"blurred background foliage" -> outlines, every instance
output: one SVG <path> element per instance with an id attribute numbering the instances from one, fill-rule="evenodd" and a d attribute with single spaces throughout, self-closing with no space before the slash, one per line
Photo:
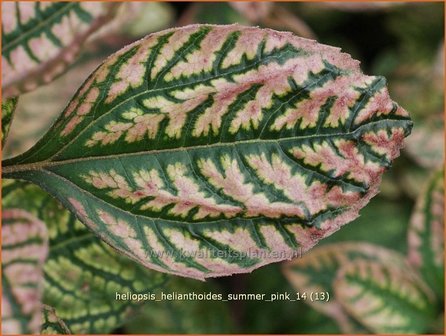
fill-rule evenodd
<path id="1" fill-rule="evenodd" d="M 407 254 L 407 229 L 416 198 L 420 193 L 421 187 L 434 170 L 441 168 L 444 158 L 443 84 L 444 80 L 443 3 L 191 3 L 139 3 L 123 3 L 117 19 L 92 36 L 81 57 L 66 74 L 50 84 L 21 96 L 3 157 L 15 155 L 29 148 L 49 127 L 90 72 L 108 55 L 125 45 L 149 33 L 170 27 L 194 23 L 231 24 L 238 23 L 291 31 L 300 36 L 315 39 L 322 43 L 340 47 L 361 62 L 361 67 L 366 74 L 382 75 L 387 78 L 391 97 L 411 113 L 414 123 L 413 134 L 408 138 L 406 147 L 390 171 L 385 174 L 380 193 L 361 212 L 361 217 L 323 241 L 320 245 L 345 241 L 366 241 Z M 128 324 L 121 327 L 116 333 L 341 333 L 336 323 L 303 302 L 265 302 L 255 301 L 211 302 L 202 301 L 178 302 L 147 302 Z M 271 264 L 249 274 L 210 280 L 204 283 L 194 280 L 171 277 L 164 291 L 188 292 L 257 293 L 294 292 L 278 264 Z M 443 327 L 441 318 L 427 333 L 440 332 Z"/>

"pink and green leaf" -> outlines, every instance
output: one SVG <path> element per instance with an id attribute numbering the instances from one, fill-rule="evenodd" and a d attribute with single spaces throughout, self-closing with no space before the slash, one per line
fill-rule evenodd
<path id="1" fill-rule="evenodd" d="M 391 263 L 396 267 L 403 267 L 405 263 L 404 257 L 398 253 L 382 247 L 364 242 L 345 242 L 341 243 L 335 243 L 315 248 L 312 252 L 302 257 L 286 263 L 283 266 L 283 271 L 285 276 L 297 291 L 309 293 L 314 292 L 328 292 L 330 296 L 329 302 L 305 300 L 309 304 L 315 309 L 336 321 L 343 333 L 364 333 L 368 331 L 347 313 L 342 306 L 339 298 L 334 295 L 333 283 L 339 270 L 346 265 L 356 260 L 372 260 Z"/>
<path id="2" fill-rule="evenodd" d="M 41 300 L 43 292 L 43 267 L 48 251 L 48 238 L 45 224 L 29 212 L 16 208 L 3 208 L 2 213 L 2 334 L 21 334 L 38 333 L 42 317 L 41 310 Z"/>
<path id="3" fill-rule="evenodd" d="M 334 285 L 335 295 L 345 310 L 374 333 L 383 334 L 394 333 L 403 334 L 427 333 L 429 324 L 435 316 L 433 294 L 420 279 L 414 276 L 414 269 L 397 267 L 391 263 L 368 260 L 356 260 L 346 265 L 339 271 Z"/>
<path id="4" fill-rule="evenodd" d="M 411 218 L 408 235 L 408 242 L 409 246 L 408 257 L 409 262 L 420 272 L 425 280 L 440 297 L 443 297 L 444 289 L 444 169 L 437 172 L 431 177 L 418 197 L 415 210 Z"/>
<path id="5" fill-rule="evenodd" d="M 3 100 L 2 99 L 1 110 L 2 115 L 1 122 L 1 140 L 2 150 L 5 144 L 9 131 L 13 118 L 15 110 L 17 105 L 18 100 L 17 96 L 13 98 L 7 98 Z"/>
<path id="6" fill-rule="evenodd" d="M 140 307 L 141 303 L 134 300 L 115 300 L 116 293 L 124 293 L 145 294 L 155 290 L 164 285 L 166 278 L 164 274 L 147 270 L 131 260 L 119 254 L 99 239 L 53 198 L 36 186 L 25 182 L 6 180 L 3 191 L 3 207 L 22 206 L 47 224 L 49 237 L 49 251 L 47 259 L 43 267 L 43 296 L 41 301 L 55 310 L 58 319 L 62 321 L 73 334 L 95 334 L 110 333 L 131 318 Z M 52 324 L 47 321 L 42 325 L 43 331 L 48 333 L 56 327 L 63 328 L 61 323 Z M 44 314 L 50 314 L 46 318 L 51 317 L 51 313 L 44 310 Z M 41 322 L 39 318 L 37 328 L 41 326 Z"/>
<path id="7" fill-rule="evenodd" d="M 47 83 L 64 72 L 69 65 L 74 61 L 84 42 L 88 36 L 111 18 L 117 5 L 97 2 L 29 2 L 21 1 L 17 2 L 5 1 L 2 5 L 2 91 L 3 97 L 17 96 L 21 93 L 30 91 L 42 84 Z"/>
<path id="8" fill-rule="evenodd" d="M 358 216 L 358 212 L 378 191 L 381 175 L 398 155 L 404 139 L 410 132 L 412 124 L 407 112 L 390 99 L 383 78 L 361 74 L 358 62 L 338 49 L 277 31 L 239 26 L 193 25 L 152 34 L 112 55 L 86 80 L 50 131 L 27 153 L 5 162 L 3 172 L 7 176 L 28 180 L 38 184 L 57 198 L 83 222 L 113 247 L 149 268 L 198 279 L 247 272 L 266 264 L 292 258 L 297 250 L 305 252 L 318 242 Z"/>

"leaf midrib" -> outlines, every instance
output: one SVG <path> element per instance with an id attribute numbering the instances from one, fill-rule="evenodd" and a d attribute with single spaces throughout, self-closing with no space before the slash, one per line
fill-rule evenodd
<path id="1" fill-rule="evenodd" d="M 191 83 L 176 84 L 172 86 L 163 87 L 144 90 L 133 95 L 120 102 L 104 113 L 97 118 L 95 118 L 96 110 L 94 113 L 92 122 L 79 132 L 76 136 L 71 139 L 47 158 L 48 161 L 61 153 L 74 142 L 86 131 L 99 120 L 111 114 L 113 111 L 129 101 L 134 100 L 139 96 L 160 91 L 172 91 L 181 88 L 201 84 L 210 81 L 231 76 L 241 71 L 244 72 L 257 66 L 263 64 L 267 64 L 272 61 L 279 61 L 280 64 L 281 55 L 276 55 L 272 54 L 264 57 L 263 59 L 259 59 L 248 66 L 234 69 L 229 69 L 229 71 L 216 74 L 204 79 L 197 80 Z M 45 148 L 45 144 L 39 148 L 26 159 L 28 159 L 37 155 L 41 150 Z M 24 155 L 33 150 L 36 146 L 40 144 L 40 141 L 27 152 L 22 155 Z M 348 72 L 357 69 L 345 69 L 342 71 Z M 293 71 L 299 65 L 296 65 L 292 67 Z M 20 158 L 23 156 L 21 155 L 16 158 Z M 65 124 L 69 118 L 62 124 Z M 159 78 L 155 81 L 158 82 Z M 76 97 L 75 95 L 72 100 Z"/>
<path id="2" fill-rule="evenodd" d="M 146 151 L 132 152 L 98 156 L 82 157 L 57 161 L 46 160 L 38 162 L 21 164 L 17 164 L 5 162 L 2 168 L 2 174 L 5 179 L 10 174 L 29 171 L 44 170 L 45 168 L 81 162 L 89 161 L 102 160 L 119 159 L 125 157 L 148 155 L 154 155 L 162 153 L 166 153 L 187 150 L 206 149 L 218 147 L 231 147 L 235 145 L 250 144 L 277 143 L 289 140 L 299 140 L 326 137 L 354 136 L 356 133 L 360 133 L 361 128 L 363 128 L 373 124 L 378 124 L 382 122 L 387 122 L 391 121 L 400 122 L 405 122 L 409 120 L 388 118 L 367 123 L 362 125 L 353 131 L 351 132 L 338 133 L 318 134 L 307 135 L 286 137 L 278 139 L 255 139 L 243 140 L 235 142 L 229 142 L 225 143 L 221 142 L 211 144 L 186 147 L 182 147 L 159 149 L 155 149 Z"/>
<path id="3" fill-rule="evenodd" d="M 50 244 L 50 251 L 48 252 L 52 253 L 64 247 L 73 243 L 78 243 L 85 240 L 93 238 L 97 238 L 97 236 L 92 233 L 87 231 L 84 234 L 73 237 L 57 243 L 51 246 Z"/>

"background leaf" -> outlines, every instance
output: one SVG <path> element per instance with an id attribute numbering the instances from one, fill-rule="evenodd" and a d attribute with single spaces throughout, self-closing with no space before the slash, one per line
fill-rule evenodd
<path id="1" fill-rule="evenodd" d="M 17 104 L 18 100 L 17 96 L 14 98 L 7 98 L 2 101 L 1 109 L 2 113 L 2 117 L 1 124 L 2 128 L 1 133 L 1 138 L 2 148 L 3 148 L 6 138 L 7 138 L 12 121 Z"/>
<path id="2" fill-rule="evenodd" d="M 404 138 L 410 132 L 411 122 L 406 111 L 390 100 L 383 78 L 366 76 L 361 73 L 357 62 L 337 49 L 296 37 L 291 34 L 234 25 L 222 26 L 194 25 L 153 34 L 113 55 L 88 78 L 53 127 L 39 143 L 25 154 L 5 162 L 3 172 L 8 176 L 26 179 L 38 184 L 58 198 L 94 231 L 115 248 L 150 268 L 201 279 L 250 271 L 264 264 L 291 258 L 297 249 L 306 251 L 317 242 L 357 216 L 359 210 L 377 193 L 380 176 L 398 154 Z"/>
<path id="3" fill-rule="evenodd" d="M 34 213 L 47 224 L 49 235 L 49 254 L 44 266 L 44 291 L 43 302 L 56 310 L 58 317 L 64 321 L 69 329 L 75 334 L 84 333 L 108 333 L 121 325 L 132 316 L 141 303 L 136 300 L 116 300 L 116 293 L 124 293 L 143 294 L 151 292 L 163 285 L 166 280 L 163 274 L 150 271 L 141 267 L 132 261 L 116 252 L 102 242 L 70 213 L 61 207 L 59 203 L 37 187 L 29 184 L 9 182 L 3 195 L 4 206 L 11 206 L 20 204 Z"/>
<path id="4" fill-rule="evenodd" d="M 41 311 L 41 301 L 43 286 L 43 265 L 48 252 L 48 239 L 45 224 L 30 213 L 21 209 L 13 208 L 2 208 L 2 334 L 15 334 L 38 333 L 42 316 Z"/>
<path id="5" fill-rule="evenodd" d="M 409 250 L 408 255 L 408 261 L 417 268 L 423 276 L 425 280 L 436 292 L 440 298 L 444 298 L 444 197 L 444 169 L 437 172 L 431 177 L 418 198 L 416 206 L 410 222 L 408 237 Z"/>
<path id="6" fill-rule="evenodd" d="M 333 288 L 333 282 L 340 269 L 345 266 L 356 260 L 374 260 L 389 263 L 394 267 L 403 267 L 405 262 L 403 256 L 396 252 L 382 247 L 364 242 L 343 242 L 325 245 L 314 249 L 311 253 L 300 258 L 294 260 L 283 265 L 283 270 L 286 277 L 297 291 L 309 293 L 316 292 L 328 292 L 331 297 L 328 302 L 306 300 L 305 302 L 313 306 L 316 310 L 325 314 L 335 320 L 338 324 L 343 333 L 365 333 L 368 331 L 348 315 L 342 306 L 341 298 L 336 297 Z"/>
<path id="7" fill-rule="evenodd" d="M 232 308 L 233 311 L 239 312 L 238 320 L 243 324 L 244 328 L 240 331 L 241 333 L 290 334 L 330 334 L 328 333 L 338 334 L 342 333 L 337 323 L 315 309 L 303 301 L 280 301 L 280 300 L 269 302 L 253 300 L 251 301 L 237 302 Z M 282 268 L 282 264 L 270 264 L 250 274 L 246 274 L 235 276 L 229 278 L 236 288 L 237 292 L 244 293 L 263 293 L 267 295 L 279 293 L 291 293 L 291 297 L 295 295 L 296 291 L 284 275 Z M 271 320 L 271 316 L 276 317 Z M 307 255 L 311 255 L 312 251 Z"/>
<path id="8" fill-rule="evenodd" d="M 413 271 L 395 267 L 391 263 L 366 260 L 357 260 L 343 267 L 338 274 L 334 286 L 337 299 L 350 314 L 375 333 L 427 333 L 427 328 L 433 317 L 433 298 L 432 293 L 426 286 L 413 276 Z"/>
<path id="9" fill-rule="evenodd" d="M 3 97 L 17 96 L 21 93 L 33 90 L 40 84 L 49 82 L 64 71 L 69 64 L 73 62 L 79 51 L 82 44 L 90 34 L 110 19 L 117 5 L 113 4 L 99 4 L 95 2 L 20 2 L 4 1 L 2 5 L 2 89 Z"/>

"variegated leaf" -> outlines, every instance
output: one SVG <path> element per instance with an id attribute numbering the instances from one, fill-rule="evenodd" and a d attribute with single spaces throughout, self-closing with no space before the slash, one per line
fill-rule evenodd
<path id="1" fill-rule="evenodd" d="M 3 100 L 2 99 L 1 108 L 2 117 L 1 120 L 1 139 L 2 149 L 8 135 L 11 123 L 14 115 L 15 109 L 17 105 L 18 100 L 17 96 L 13 98 L 7 98 Z"/>
<path id="2" fill-rule="evenodd" d="M 38 333 L 42 316 L 41 311 L 41 301 L 43 289 L 43 266 L 48 250 L 48 238 L 45 224 L 29 212 L 15 208 L 3 208 L 2 214 L 2 334 L 21 334 Z"/>
<path id="3" fill-rule="evenodd" d="M 2 93 L 4 97 L 16 96 L 24 92 L 32 90 L 42 83 L 47 83 L 60 74 L 72 63 L 80 50 L 82 44 L 90 34 L 111 18 L 117 5 L 97 2 L 24 2 L 2 1 Z"/>
<path id="4" fill-rule="evenodd" d="M 74 334 L 109 333 L 131 318 L 142 302 L 130 299 L 116 299 L 116 293 L 123 294 L 147 294 L 163 285 L 166 280 L 165 275 L 157 272 L 150 271 L 116 252 L 100 240 L 71 214 L 60 206 L 58 202 L 34 185 L 17 182 L 13 183 L 8 182 L 5 187 L 3 200 L 4 206 L 14 206 L 20 204 L 34 213 L 47 224 L 49 236 L 49 254 L 44 266 L 44 288 L 43 303 L 55 309 L 57 315 Z"/>
<path id="5" fill-rule="evenodd" d="M 7 176 L 28 180 L 38 184 L 56 197 L 104 240 L 123 253 L 153 269 L 200 279 L 250 271 L 265 264 L 290 258 L 310 248 L 320 240 L 357 216 L 359 210 L 377 193 L 381 175 L 399 153 L 404 138 L 410 131 L 412 124 L 406 111 L 390 100 L 383 78 L 366 76 L 360 72 L 359 63 L 337 49 L 281 32 L 235 25 L 225 26 L 194 25 L 150 35 L 112 55 L 86 81 L 46 136 L 25 154 L 5 162 L 3 172 Z"/>
<path id="6" fill-rule="evenodd" d="M 310 253 L 301 258 L 288 262 L 283 265 L 284 274 L 296 290 L 309 293 L 314 292 L 328 292 L 331 297 L 328 302 L 305 300 L 318 311 L 327 315 L 337 322 L 339 326 L 344 333 L 365 333 L 366 330 L 353 319 L 349 315 L 342 306 L 339 300 L 335 295 L 333 288 L 333 282 L 338 271 L 344 266 L 356 260 L 375 260 L 381 262 L 388 262 L 396 267 L 400 266 L 403 267 L 405 263 L 404 257 L 398 253 L 382 247 L 364 242 L 343 242 L 326 245 L 316 248 Z"/>
<path id="7" fill-rule="evenodd" d="M 389 263 L 382 263 L 378 261 L 364 260 L 357 260 L 348 264 L 341 269 L 334 284 L 335 295 L 344 308 L 359 321 L 375 333 L 398 333 L 402 334 L 421 333 L 426 333 L 429 324 L 434 316 L 433 296 L 426 286 L 410 273 Z"/>
<path id="8" fill-rule="evenodd" d="M 415 210 L 411 218 L 408 236 L 409 251 L 408 256 L 409 262 L 418 269 L 426 281 L 436 292 L 441 297 L 443 297 L 444 289 L 444 169 L 433 175 L 418 198 Z"/>
<path id="9" fill-rule="evenodd" d="M 60 319 L 57 315 L 55 309 L 47 305 L 43 305 L 43 322 L 41 328 L 41 334 L 58 335 L 67 334 L 71 334 L 71 332 L 63 320 Z"/>

